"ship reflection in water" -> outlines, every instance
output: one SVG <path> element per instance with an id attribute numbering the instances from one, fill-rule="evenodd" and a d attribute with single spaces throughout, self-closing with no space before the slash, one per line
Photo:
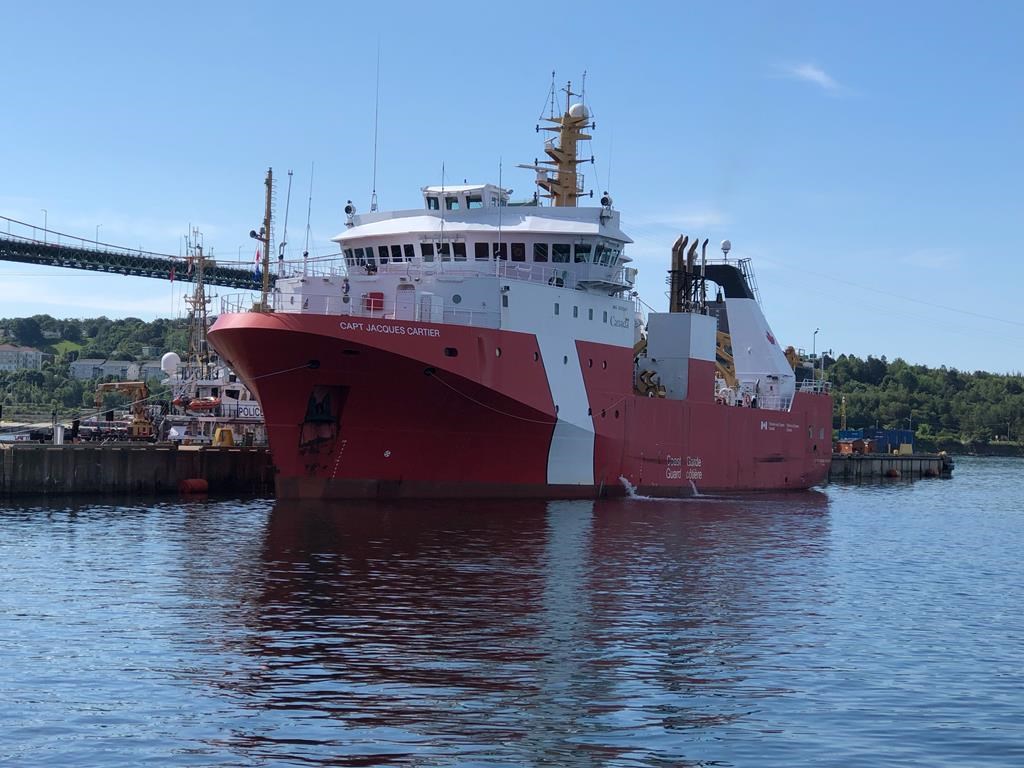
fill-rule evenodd
<path id="1" fill-rule="evenodd" d="M 232 649 L 260 662 L 206 681 L 244 700 L 253 717 L 221 745 L 253 759 L 274 759 L 284 748 L 297 760 L 335 764 L 444 763 L 681 764 L 723 753 L 716 740 L 742 736 L 756 750 L 758 731 L 773 727 L 772 700 L 784 696 L 784 669 L 807 660 L 785 662 L 785 654 L 799 654 L 800 631 L 823 596 L 822 565 L 828 531 L 827 498 L 819 493 L 802 493 L 734 502 L 720 499 L 421 503 L 413 505 L 276 503 L 269 517 L 256 578 L 247 577 L 244 640 Z"/>
<path id="2" fill-rule="evenodd" d="M 1021 731 L 1021 566 L 1024 537 L 1021 459 L 963 459 L 952 482 L 830 487 L 827 492 L 724 499 L 338 504 L 283 503 L 263 500 L 11 500 L 0 511 L 0 764 L 22 767 L 160 765 L 205 766 L 298 765 L 864 766 L 943 765 L 1008 768 L 1024 765 Z"/>

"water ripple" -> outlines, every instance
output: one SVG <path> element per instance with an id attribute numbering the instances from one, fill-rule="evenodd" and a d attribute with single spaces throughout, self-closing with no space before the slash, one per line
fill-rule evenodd
<path id="1" fill-rule="evenodd" d="M 756 766 L 771 765 L 913 766 L 1013 766 L 1024 764 L 1020 666 L 1023 521 L 1019 460 L 962 460 L 952 481 L 832 487 L 826 493 L 657 501 L 316 504 L 245 500 L 9 505 L 0 512 L 0 649 L 0 763 L 15 765 L 402 765 Z"/>

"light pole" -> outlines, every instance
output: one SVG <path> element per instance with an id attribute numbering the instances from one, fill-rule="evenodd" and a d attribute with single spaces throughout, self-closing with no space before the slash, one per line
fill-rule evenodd
<path id="1" fill-rule="evenodd" d="M 47 225 L 48 213 L 45 208 L 40 210 L 44 213 L 44 245 L 47 241 L 47 233 L 48 223 Z"/>
<path id="2" fill-rule="evenodd" d="M 102 226 L 102 224 L 97 224 L 95 228 L 95 241 L 98 249 L 99 243 L 99 231 Z"/>
<path id="3" fill-rule="evenodd" d="M 820 328 L 816 328 L 812 336 L 812 357 L 814 357 L 816 353 L 816 337 L 820 330 Z"/>

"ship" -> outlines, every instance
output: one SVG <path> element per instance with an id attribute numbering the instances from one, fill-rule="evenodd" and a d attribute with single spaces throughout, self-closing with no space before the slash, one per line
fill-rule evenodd
<path id="1" fill-rule="evenodd" d="M 721 258 L 707 255 L 707 239 L 680 237 L 671 248 L 668 311 L 644 311 L 619 213 L 607 191 L 586 207 L 579 146 L 593 129 L 590 109 L 567 85 L 564 106 L 544 117 L 545 159 L 526 165 L 537 183 L 533 197 L 517 204 L 500 183 L 422 186 L 422 209 L 359 212 L 349 200 L 335 262 L 306 263 L 300 274 L 279 275 L 270 291 L 265 257 L 263 296 L 226 296 L 208 340 L 262 403 L 280 498 L 583 497 L 630 493 L 664 496 L 809 488 L 826 481 L 831 454 L 832 401 L 826 383 L 813 377 L 799 381 L 762 312 L 750 261 L 729 257 L 731 243 L 723 241 Z M 270 248 L 270 175 L 265 228 L 250 234 Z"/>
<path id="2" fill-rule="evenodd" d="M 193 229 L 186 238 L 187 254 L 185 266 L 194 283 L 193 292 L 184 298 L 188 308 L 188 350 L 184 360 L 175 352 L 168 352 L 161 357 L 161 370 L 168 376 L 162 383 L 170 389 L 170 403 L 159 425 L 160 436 L 163 440 L 184 444 L 229 446 L 237 445 L 250 446 L 266 445 L 267 441 L 262 410 L 258 401 L 230 367 L 224 363 L 210 347 L 208 340 L 208 309 L 211 299 L 206 293 L 204 272 L 211 262 L 204 254 L 201 233 Z"/>

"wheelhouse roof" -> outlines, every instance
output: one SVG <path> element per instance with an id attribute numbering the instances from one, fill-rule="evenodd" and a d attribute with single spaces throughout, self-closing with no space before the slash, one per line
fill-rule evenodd
<path id="1" fill-rule="evenodd" d="M 354 217 L 354 226 L 336 235 L 332 240 L 341 244 L 365 238 L 438 235 L 443 231 L 444 235 L 498 233 L 500 209 L 500 232 L 509 236 L 550 235 L 603 237 L 624 243 L 634 242 L 618 227 L 618 216 L 615 212 L 601 220 L 602 208 L 534 208 L 528 209 L 503 207 L 463 211 L 445 211 L 443 217 L 439 211 L 414 210 L 381 214 L 377 212 Z"/>

